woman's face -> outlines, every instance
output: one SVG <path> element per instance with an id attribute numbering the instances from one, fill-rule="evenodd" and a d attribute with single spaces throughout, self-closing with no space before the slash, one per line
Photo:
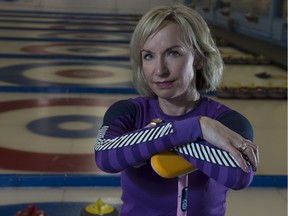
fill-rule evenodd
<path id="1" fill-rule="evenodd" d="M 192 85 L 195 74 L 193 68 L 194 60 L 194 56 L 190 50 L 183 43 L 183 34 L 179 25 L 173 22 L 169 22 L 157 32 L 148 38 L 141 51 L 142 61 L 142 68 L 148 84 L 154 93 L 160 98 L 169 100 L 174 99 L 189 98 L 190 94 L 196 89 Z"/>

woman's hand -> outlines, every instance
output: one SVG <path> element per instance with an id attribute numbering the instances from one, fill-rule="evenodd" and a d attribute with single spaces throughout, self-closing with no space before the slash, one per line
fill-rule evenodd
<path id="1" fill-rule="evenodd" d="M 259 163 L 259 155 L 258 146 L 251 141 L 244 138 L 243 137 L 217 121 L 208 117 L 200 117 L 199 120 L 201 127 L 204 140 L 215 146 L 228 152 L 234 157 L 243 171 L 248 172 L 250 171 L 247 165 L 251 164 L 254 171 L 256 171 Z"/>

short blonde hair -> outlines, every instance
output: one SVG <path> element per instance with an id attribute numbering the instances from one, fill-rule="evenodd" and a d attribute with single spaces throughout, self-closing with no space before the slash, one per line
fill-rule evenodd
<path id="1" fill-rule="evenodd" d="M 135 87 L 139 93 L 145 96 L 156 96 L 150 88 L 147 83 L 142 70 L 141 50 L 149 36 L 158 31 L 168 22 L 176 22 L 182 29 L 184 37 L 184 43 L 191 52 L 195 54 L 197 59 L 201 62 L 201 69 L 196 70 L 196 89 L 200 92 L 205 92 L 215 90 L 218 86 L 221 80 L 224 64 L 220 53 L 214 42 L 207 24 L 198 12 L 183 5 L 176 5 L 174 6 L 162 6 L 154 8 L 149 11 L 141 18 L 136 27 L 132 36 L 130 44 L 130 57 L 133 74 L 133 79 Z"/>

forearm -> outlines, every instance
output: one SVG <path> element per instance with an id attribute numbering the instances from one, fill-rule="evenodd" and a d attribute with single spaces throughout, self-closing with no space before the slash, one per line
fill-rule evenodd
<path id="1" fill-rule="evenodd" d="M 244 172 L 238 165 L 237 161 L 227 152 L 212 146 L 204 141 L 194 142 L 190 142 L 181 146 L 176 146 L 175 133 L 172 137 L 173 130 L 170 124 L 163 126 L 144 130 L 140 130 L 129 134 L 111 139 L 98 139 L 95 148 L 95 157 L 98 167 L 104 171 L 111 173 L 119 172 L 130 166 L 135 166 L 149 160 L 154 155 L 171 148 L 208 176 L 229 188 L 236 189 L 241 189 L 247 187 L 251 182 L 253 178 L 253 173 L 251 169 L 249 173 Z M 161 137 L 143 136 L 146 134 L 153 134 L 155 131 L 162 132 Z"/>
<path id="2" fill-rule="evenodd" d="M 129 167 L 138 165 L 148 160 L 154 155 L 168 150 L 173 149 L 189 161 L 201 171 L 222 184 L 230 188 L 236 189 L 240 189 L 248 186 L 253 178 L 253 173 L 250 168 L 250 172 L 246 172 L 242 171 L 237 162 L 228 152 L 215 147 L 204 140 L 198 117 L 188 118 L 180 121 L 176 121 L 169 123 L 164 123 L 157 126 L 135 130 L 126 127 L 132 123 L 128 118 L 122 117 L 113 119 L 112 123 L 100 128 L 95 147 L 95 159 L 98 167 L 104 171 L 113 173 L 121 171 Z M 232 120 L 233 126 L 229 126 L 230 122 L 225 125 L 233 129 L 235 124 Z M 242 132 L 248 131 L 241 126 L 240 128 Z M 234 128 L 235 133 L 239 130 Z"/>
<path id="3" fill-rule="evenodd" d="M 99 131 L 95 147 L 95 159 L 99 168 L 107 172 L 111 172 L 113 173 L 121 171 L 128 167 L 136 165 L 150 159 L 154 155 L 180 145 L 189 141 L 196 140 L 201 137 L 201 131 L 199 127 L 198 117 L 190 118 L 191 119 L 177 122 L 161 124 L 161 125 L 154 127 L 140 129 L 132 132 L 128 132 L 124 133 L 125 129 L 120 127 L 113 127 L 118 129 L 117 133 L 124 134 L 119 136 L 115 136 L 116 132 L 114 130 L 107 126 L 102 127 Z M 183 126 L 188 123 L 190 127 Z M 179 133 L 182 134 L 179 138 Z M 123 133 L 119 132 L 123 130 Z"/>
<path id="4" fill-rule="evenodd" d="M 247 187 L 251 182 L 254 175 L 250 161 L 243 161 L 248 170 L 243 171 L 243 163 L 241 168 L 239 163 L 237 162 L 241 153 L 232 146 L 230 142 L 233 142 L 238 139 L 243 140 L 244 138 L 253 141 L 253 130 L 251 125 L 246 118 L 237 112 L 234 111 L 225 113 L 218 118 L 217 120 L 231 130 L 238 134 L 235 137 L 227 139 L 227 134 L 234 134 L 227 131 L 225 132 L 226 128 L 221 125 L 216 126 L 220 133 L 217 135 L 212 135 L 211 143 L 207 142 L 205 136 L 202 141 L 186 143 L 186 144 L 174 149 L 180 155 L 185 158 L 205 174 L 227 187 L 234 189 L 241 189 Z M 222 133 L 221 137 L 225 140 L 231 140 L 226 143 L 234 152 L 236 150 L 238 159 L 232 156 L 230 151 L 225 151 L 221 148 L 214 145 L 216 140 L 220 140 L 218 135 Z M 206 133 L 212 134 L 215 132 L 207 130 L 202 133 L 203 137 Z"/>
<path id="5" fill-rule="evenodd" d="M 214 147 L 210 145 L 204 141 L 200 142 L 194 143 L 188 143 L 178 147 L 173 148 L 179 155 L 183 157 L 196 167 L 202 172 L 216 181 L 224 185 L 229 188 L 237 190 L 247 187 L 251 182 L 253 178 L 254 174 L 251 167 L 249 167 L 250 172 L 244 172 L 239 166 L 236 160 L 227 152 L 220 149 Z"/>

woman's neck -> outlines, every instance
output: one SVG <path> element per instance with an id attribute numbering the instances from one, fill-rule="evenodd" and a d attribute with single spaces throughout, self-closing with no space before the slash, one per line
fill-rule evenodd
<path id="1" fill-rule="evenodd" d="M 159 105 L 161 109 L 166 115 L 175 116 L 180 116 L 185 114 L 195 109 L 195 108 L 198 104 L 200 98 L 200 94 L 198 92 L 194 94 L 193 97 L 188 98 L 180 98 L 168 99 L 158 98 Z"/>

